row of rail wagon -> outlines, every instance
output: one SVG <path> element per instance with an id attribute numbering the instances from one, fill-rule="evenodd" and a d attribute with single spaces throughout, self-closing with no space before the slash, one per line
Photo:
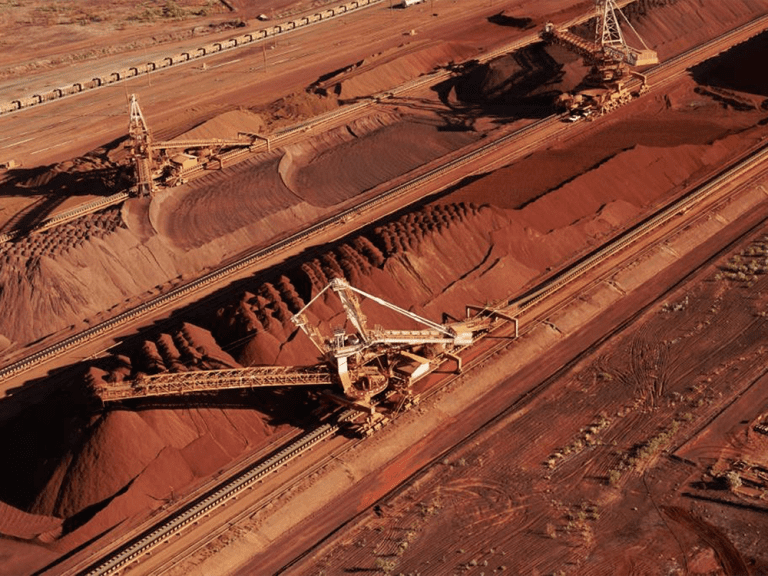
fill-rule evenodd
<path id="1" fill-rule="evenodd" d="M 281 23 L 225 40 L 215 42 L 190 50 L 166 56 L 162 58 L 75 83 L 0 104 L 0 114 L 8 113 L 117 82 L 210 55 L 239 47 L 298 28 L 331 18 L 365 6 L 378 3 L 383 0 L 353 0 L 344 4 L 286 22 Z"/>

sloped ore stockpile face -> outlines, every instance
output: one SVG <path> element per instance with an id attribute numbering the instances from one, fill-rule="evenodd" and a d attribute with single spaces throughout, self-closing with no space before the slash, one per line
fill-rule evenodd
<path id="1" fill-rule="evenodd" d="M 573 90 L 582 80 L 587 70 L 579 58 L 560 46 L 537 43 L 472 68 L 455 82 L 455 94 L 459 101 L 490 108 L 490 111 L 508 116 L 529 117 L 546 117 L 554 112 L 554 101 L 559 94 Z"/>
<path id="2" fill-rule="evenodd" d="M 0 244 L 0 308 L 5 312 L 0 319 L 0 346 L 8 347 L 8 340 L 20 346 L 74 325 L 166 284 L 169 280 L 196 274 L 249 247 L 268 242 L 328 213 L 331 208 L 384 181 L 465 144 L 477 137 L 475 133 L 442 131 L 440 122 L 432 120 L 402 121 L 397 114 L 384 114 L 360 119 L 303 144 L 288 148 L 284 156 L 278 153 L 260 155 L 182 187 L 171 189 L 154 198 L 149 207 L 145 200 L 134 199 L 127 202 L 119 213 L 113 209 L 106 214 L 90 215 L 51 231 L 37 234 L 16 243 Z M 225 122 L 214 119 L 219 130 Z M 228 124 L 238 123 L 228 115 Z"/>
<path id="3" fill-rule="evenodd" d="M 246 399 L 237 394 L 225 395 L 214 402 L 170 404 L 138 411 L 118 410 L 90 416 L 87 410 L 77 411 L 76 391 L 68 390 L 53 399 L 53 404 L 32 408 L 20 418 L 3 428 L 2 433 L 17 440 L 0 447 L 7 477 L 1 479 L 0 534 L 19 539 L 35 539 L 61 551 L 77 546 L 128 518 L 161 506 L 202 478 L 209 476 L 245 452 L 265 445 L 273 435 L 288 429 L 284 418 L 268 407 L 290 405 L 292 421 L 298 421 L 304 413 L 300 401 L 285 393 L 256 394 Z M 188 323 L 172 334 L 159 334 L 155 340 L 146 342 L 133 354 L 134 358 L 117 356 L 108 361 L 109 379 L 121 379 L 135 370 L 205 370 L 240 366 L 231 356 L 222 350 L 207 331 Z M 107 372 L 93 366 L 85 377 L 86 385 L 101 381 Z M 254 404 L 267 407 L 262 410 L 255 409 Z M 47 421 L 43 431 L 38 423 Z"/>
<path id="4" fill-rule="evenodd" d="M 622 9 L 647 45 L 657 51 L 662 62 L 667 59 L 766 13 L 768 9 L 768 0 L 638 0 Z M 590 21 L 577 28 L 578 32 L 588 38 L 594 37 L 594 21 Z M 635 34 L 630 31 L 625 33 L 629 44 L 641 48 Z"/>
<path id="5" fill-rule="evenodd" d="M 691 69 L 692 76 L 700 83 L 729 90 L 735 90 L 761 96 L 768 97 L 768 74 L 753 73 L 764 65 L 764 56 L 768 51 L 768 32 L 763 32 L 748 42 L 735 46 L 720 56 L 709 60 Z M 763 101 L 763 109 L 768 109 L 768 101 Z"/>

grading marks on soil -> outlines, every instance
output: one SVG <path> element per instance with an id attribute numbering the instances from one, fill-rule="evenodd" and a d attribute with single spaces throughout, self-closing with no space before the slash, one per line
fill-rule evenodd
<path id="1" fill-rule="evenodd" d="M 763 384 L 768 281 L 766 270 L 767 230 L 726 257 L 693 275 L 690 280 L 654 303 L 630 325 L 561 375 L 520 414 L 512 413 L 437 462 L 283 573 L 341 574 L 351 571 L 379 571 L 398 573 L 555 573 L 569 565 L 580 573 L 684 573 L 758 574 L 768 569 L 768 560 L 759 534 L 766 529 L 764 498 L 768 497 L 768 436 L 754 428 L 768 418 L 768 391 Z M 690 463 L 669 459 L 671 452 Z"/>

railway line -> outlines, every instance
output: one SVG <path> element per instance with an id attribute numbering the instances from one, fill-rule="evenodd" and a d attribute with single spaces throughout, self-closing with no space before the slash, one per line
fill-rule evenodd
<path id="1" fill-rule="evenodd" d="M 160 71 L 171 67 L 197 61 L 229 51 L 282 35 L 298 29 L 330 20 L 364 8 L 379 4 L 385 0 L 351 0 L 350 2 L 285 21 L 231 38 L 164 56 L 152 61 L 131 66 L 102 74 L 95 77 L 72 82 L 46 91 L 39 90 L 31 96 L 18 98 L 8 102 L 0 103 L 0 116 L 9 114 L 65 98 L 80 95 L 96 89 L 112 85 L 130 79 Z"/>
<path id="2" fill-rule="evenodd" d="M 16 361 L 0 369 L 0 382 L 22 373 L 61 353 L 83 346 L 98 336 L 102 336 L 141 317 L 169 306 L 181 298 L 212 285 L 301 243 L 307 242 L 325 231 L 387 204 L 392 204 L 415 190 L 443 178 L 450 173 L 459 173 L 451 182 L 443 183 L 443 188 L 457 183 L 470 174 L 460 170 L 471 163 L 522 137 L 547 132 L 546 138 L 555 137 L 570 127 L 560 124 L 557 114 L 530 124 L 516 131 L 505 134 L 406 182 L 321 221 L 268 247 L 255 250 L 235 261 L 133 308 Z M 720 50 L 732 44 L 736 38 L 759 33 L 768 25 L 768 16 L 763 16 L 703 45 L 687 51 L 651 69 L 648 74 L 654 78 L 664 74 L 677 77 L 692 63 L 708 55 L 714 50 Z M 338 110 L 317 119 L 316 123 L 295 127 L 268 143 L 260 143 L 265 147 L 283 142 L 280 138 L 330 122 L 358 110 L 358 106 L 368 106 L 370 102 L 361 102 L 348 109 Z M 421 78 L 404 85 L 403 90 L 410 90 L 421 84 L 435 81 L 432 75 L 428 81 Z M 519 156 L 542 143 L 543 135 L 536 142 L 515 150 L 515 155 Z M 475 171 L 492 169 L 497 163 L 490 163 Z M 43 223 L 47 228 L 57 223 Z M 449 74 L 449 71 L 440 71 L 435 74 Z M 508 155 L 503 161 L 508 163 L 511 159 Z M 93 207 L 77 214 L 82 215 Z M 402 207 L 398 205 L 389 212 Z"/>
<path id="3" fill-rule="evenodd" d="M 657 246 L 670 236 L 691 225 L 692 221 L 706 216 L 715 207 L 719 207 L 731 200 L 732 192 L 729 187 L 732 182 L 743 179 L 758 168 L 762 168 L 760 175 L 766 173 L 762 166 L 768 159 L 768 144 L 762 144 L 745 154 L 730 167 L 723 170 L 684 196 L 668 204 L 630 229 L 620 233 L 602 247 L 585 256 L 558 275 L 546 281 L 542 286 L 520 298 L 509 301 L 507 312 L 530 318 L 520 333 L 526 333 L 567 303 L 561 302 L 551 305 L 547 302 L 557 293 L 596 272 L 596 276 L 586 280 L 590 286 L 603 282 L 616 272 L 615 266 L 604 266 L 631 247 L 637 245 L 667 225 L 675 225 L 649 244 L 641 245 L 635 253 L 625 255 L 625 260 L 634 259 Z M 211 512 L 258 479 L 256 471 L 272 466 L 271 470 L 304 452 L 303 446 L 313 446 L 341 430 L 339 424 L 326 424 L 285 448 L 273 457 L 242 475 L 229 479 L 215 489 L 203 500 L 199 500 L 178 514 L 157 524 L 151 532 L 142 534 L 125 547 L 83 570 L 66 573 L 91 576 L 112 574 L 171 537 L 193 521 Z M 488 359 L 513 345 L 513 340 L 497 338 L 492 340 L 484 339 L 474 345 L 475 354 L 469 346 L 459 351 L 472 354 L 465 364 L 465 373 L 483 365 Z M 451 376 L 421 393 L 426 400 L 452 383 L 459 376 Z M 495 336 L 508 336 L 514 329 L 509 321 L 498 325 L 491 333 Z M 738 186 L 737 191 L 746 188 L 755 178 L 754 174 Z M 350 442 L 345 450 L 350 449 L 357 440 Z M 691 216 L 674 223 L 685 215 Z M 350 418 L 348 412 L 341 418 Z M 537 392 L 531 390 L 526 397 Z M 339 457 L 338 451 L 332 458 Z"/>
<path id="4" fill-rule="evenodd" d="M 95 77 L 71 82 L 59 87 L 44 91 L 38 90 L 30 96 L 21 97 L 8 102 L 0 103 L 0 116 L 8 114 L 65 98 L 79 95 L 133 78 L 158 72 L 171 67 L 199 61 L 206 58 L 244 47 L 297 30 L 334 19 L 365 8 L 380 4 L 385 0 L 352 0 L 345 3 L 316 12 L 301 15 L 295 18 L 224 40 L 214 42 L 195 48 L 184 49 L 180 52 L 173 52 L 149 62 L 139 63 L 123 68 L 101 74 Z M 478 60 L 483 62 L 541 40 L 537 34 L 531 34 L 523 39 L 493 50 L 480 56 Z M 564 24 L 565 27 L 571 27 L 582 23 L 595 16 L 591 13 L 571 19 Z M 621 8 L 637 0 L 621 0 L 616 4 Z"/>

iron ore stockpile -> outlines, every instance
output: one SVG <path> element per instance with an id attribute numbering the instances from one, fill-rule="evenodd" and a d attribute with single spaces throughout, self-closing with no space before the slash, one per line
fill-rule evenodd
<path id="1" fill-rule="evenodd" d="M 0 2 L 0 21 L 7 32 L 0 68 L 0 575 L 151 574 L 662 574 L 768 574 L 768 387 L 764 386 L 768 292 L 768 75 L 768 0 L 606 0 L 385 2 L 193 0 L 146 2 Z"/>

